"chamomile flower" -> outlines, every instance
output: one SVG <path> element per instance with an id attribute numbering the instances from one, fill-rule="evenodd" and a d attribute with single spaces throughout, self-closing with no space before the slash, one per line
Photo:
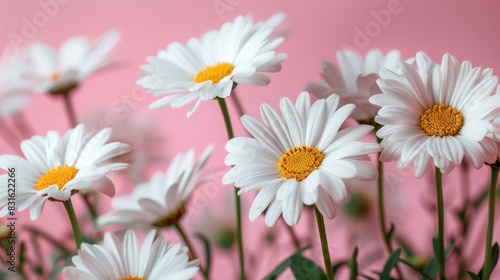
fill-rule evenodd
<path id="1" fill-rule="evenodd" d="M 28 85 L 22 80 L 22 73 L 28 69 L 25 60 L 24 53 L 16 52 L 6 48 L 3 52 L 0 61 L 0 119 L 6 118 L 15 115 L 23 110 L 29 102 L 29 96 Z"/>
<path id="2" fill-rule="evenodd" d="M 75 266 L 66 266 L 63 271 L 69 279 L 104 280 L 114 280 L 118 279 L 125 280 L 177 280 L 192 279 L 196 274 L 199 269 L 199 260 L 189 261 L 186 248 L 176 243 L 167 244 L 165 238 L 161 236 L 155 239 L 155 230 L 148 233 L 141 247 L 138 244 L 138 240 L 136 234 L 132 230 L 128 230 L 125 235 L 124 240 L 119 240 L 113 233 L 106 233 L 102 244 L 98 244 L 92 245 L 83 243 L 77 255 L 72 257 L 72 261 Z"/>
<path id="3" fill-rule="evenodd" d="M 492 75 L 492 70 L 473 67 L 470 61 L 459 62 L 456 58 L 449 54 L 443 56 L 441 64 L 434 63 L 425 53 L 419 52 L 416 56 L 416 67 L 404 62 L 400 63 L 402 76 L 389 70 L 383 70 L 378 83 L 383 93 L 371 97 L 370 102 L 381 107 L 374 121 L 384 126 L 377 133 L 378 137 L 383 139 L 382 144 L 383 150 L 380 157 L 382 161 L 396 161 L 397 168 L 405 168 L 413 163 L 415 177 L 421 178 L 430 160 L 444 173 L 448 173 L 466 157 L 470 159 L 475 168 L 480 168 L 484 162 L 495 162 L 497 151 L 496 143 L 490 137 L 498 124 L 491 123 L 500 108 L 500 95 L 492 95 L 498 83 L 498 78 Z"/>
<path id="4" fill-rule="evenodd" d="M 0 155 L 0 168 L 4 170 L 15 168 L 18 172 L 16 179 L 16 203 L 20 212 L 30 207 L 30 215 L 32 220 L 37 219 L 41 213 L 46 200 L 65 201 L 69 200 L 71 196 L 79 191 L 91 189 L 105 194 L 110 197 L 114 196 L 115 191 L 113 183 L 105 176 L 111 172 L 127 168 L 129 164 L 115 163 L 106 163 L 107 159 L 126 153 L 128 149 L 128 145 L 116 142 L 107 143 L 111 133 L 111 129 L 105 129 L 93 135 L 85 132 L 84 125 L 79 125 L 61 137 L 57 131 L 49 131 L 46 136 L 35 136 L 30 139 L 21 142 L 21 149 L 26 159 L 13 155 Z M 0 175 L 0 218 L 9 214 L 8 200 L 7 175 Z"/>
<path id="5" fill-rule="evenodd" d="M 151 104 L 150 108 L 155 109 L 167 106 L 178 108 L 195 102 L 188 113 L 188 117 L 196 110 L 202 101 L 228 97 L 237 84 L 242 84 L 264 86 L 270 83 L 270 78 L 261 72 L 277 72 L 281 70 L 281 62 L 286 58 L 286 54 L 276 54 L 275 50 L 283 41 L 283 37 L 273 37 L 274 28 L 284 19 L 283 13 L 271 17 L 268 21 L 255 23 L 250 17 L 239 16 L 232 22 L 225 23 L 219 30 L 214 30 L 204 34 L 201 39 L 195 38 L 190 39 L 185 45 L 177 42 L 171 43 L 166 50 L 162 50 L 154 57 L 148 57 L 149 64 L 141 67 L 146 73 L 137 80 L 137 84 L 147 89 L 155 96 L 167 95 Z"/>
<path id="6" fill-rule="evenodd" d="M 119 33 L 115 31 L 111 31 L 104 34 L 94 42 L 90 43 L 87 37 L 81 36 L 72 37 L 63 42 L 59 51 L 43 43 L 37 43 L 29 47 L 27 51 L 28 59 L 30 66 L 30 70 L 24 74 L 26 80 L 32 84 L 34 92 L 43 93 L 49 92 L 55 94 L 66 94 L 74 88 L 83 80 L 93 73 L 109 64 L 108 56 L 119 41 L 120 37 Z"/>
<path id="7" fill-rule="evenodd" d="M 198 186 L 200 174 L 213 149 L 210 145 L 196 161 L 194 150 L 190 150 L 185 154 L 178 154 L 172 161 L 166 173 L 156 172 L 149 181 L 138 185 L 134 190 L 132 194 L 115 198 L 112 202 L 114 210 L 107 214 L 99 217 L 97 222 L 100 228 L 117 225 L 132 228 L 142 228 L 142 229 L 167 227 L 176 224 L 184 214 L 186 210 L 185 206 L 193 190 Z"/>
<path id="8" fill-rule="evenodd" d="M 339 96 L 334 94 L 327 98 L 318 100 L 311 107 L 309 94 L 305 92 L 299 96 L 295 105 L 287 97 L 280 101 L 281 116 L 265 103 L 261 107 L 262 123 L 249 116 L 242 116 L 242 122 L 245 127 L 255 138 L 243 137 L 231 139 L 226 146 L 228 153 L 225 164 L 234 166 L 223 178 L 223 184 L 233 183 L 240 188 L 239 194 L 261 189 L 254 201 L 249 214 L 250 220 L 254 220 L 267 208 L 265 220 L 267 226 L 272 227 L 282 213 L 287 225 L 296 225 L 302 212 L 303 204 L 316 206 L 321 213 L 328 218 L 333 218 L 336 212 L 334 201 L 342 201 L 347 193 L 343 179 L 375 180 L 378 171 L 368 162 L 368 154 L 378 152 L 381 147 L 376 143 L 365 143 L 358 140 L 370 132 L 374 127 L 367 125 L 361 125 L 338 130 L 342 124 L 356 108 L 352 103 L 338 108 Z"/>
<path id="9" fill-rule="evenodd" d="M 351 103 L 356 104 L 356 110 L 353 112 L 351 117 L 359 121 L 368 121 L 373 120 L 379 108 L 372 104 L 368 100 L 372 95 L 382 93 L 376 82 L 379 77 L 379 72 L 383 69 L 388 69 L 396 71 L 400 58 L 400 52 L 396 50 L 389 51 L 385 56 L 379 49 L 369 51 L 364 58 L 359 54 L 348 49 L 337 51 L 337 59 L 339 63 L 341 71 L 334 65 L 330 62 L 326 61 L 322 62 L 323 73 L 321 73 L 322 79 L 320 82 L 306 85 L 306 90 L 313 94 L 319 98 L 325 98 L 334 93 L 340 95 L 340 105 Z"/>

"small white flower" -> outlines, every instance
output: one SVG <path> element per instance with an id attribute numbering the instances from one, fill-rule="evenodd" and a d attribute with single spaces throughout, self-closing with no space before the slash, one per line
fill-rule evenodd
<path id="1" fill-rule="evenodd" d="M 471 160 L 475 168 L 480 168 L 484 162 L 492 163 L 496 161 L 497 148 L 495 142 L 492 138 L 497 124 L 491 123 L 500 109 L 500 95 L 492 95 L 498 83 L 498 78 L 492 75 L 492 70 L 472 66 L 470 61 L 460 62 L 448 53 L 443 56 L 441 64 L 436 64 L 423 51 L 416 54 L 416 67 L 404 62 L 400 63 L 402 76 L 387 69 L 381 72 L 381 79 L 377 81 L 384 94 L 375 95 L 370 98 L 370 102 L 381 107 L 374 121 L 384 126 L 377 133 L 378 137 L 383 139 L 381 144 L 383 148 L 380 159 L 384 161 L 395 161 L 398 168 L 405 168 L 413 163 L 415 177 L 421 178 L 431 158 L 442 173 L 448 173 L 466 157 Z"/>
<path id="2" fill-rule="evenodd" d="M 22 73 L 27 70 L 24 54 L 19 52 L 14 52 L 9 49 L 4 49 L 2 56 L 0 59 L 0 119 L 9 117 L 15 115 L 23 110 L 29 102 L 29 96 L 28 85 L 25 84 L 22 79 Z"/>
<path id="3" fill-rule="evenodd" d="M 192 37 L 185 46 L 177 42 L 171 43 L 166 50 L 159 51 L 156 57 L 148 57 L 149 64 L 141 67 L 146 73 L 137 80 L 137 84 L 147 89 L 155 96 L 168 94 L 150 105 L 152 109 L 168 106 L 176 108 L 185 106 L 195 101 L 188 113 L 188 117 L 196 110 L 202 101 L 228 97 L 233 89 L 238 84 L 242 84 L 264 86 L 270 83 L 270 78 L 260 72 L 277 72 L 281 70 L 281 62 L 286 58 L 286 54 L 276 54 L 274 50 L 285 40 L 281 37 L 275 38 L 272 33 L 284 17 L 283 13 L 272 17 L 266 22 L 254 23 L 251 17 L 238 16 L 234 21 L 226 23 L 218 30 L 214 30 L 207 33 L 200 39 Z"/>
<path id="4" fill-rule="evenodd" d="M 376 49 L 368 52 L 365 58 L 353 51 L 347 49 L 337 51 L 337 59 L 340 65 L 341 72 L 335 65 L 327 61 L 322 62 L 323 71 L 321 74 L 322 80 L 315 84 L 307 84 L 305 89 L 319 98 L 326 98 L 334 93 L 340 95 L 340 105 L 352 103 L 356 105 L 356 110 L 352 113 L 352 117 L 359 121 L 366 121 L 373 120 L 379 108 L 368 101 L 369 97 L 382 92 L 375 81 L 379 78 L 379 72 L 384 69 L 396 70 L 400 61 L 400 52 L 397 50 L 390 51 L 384 56 L 382 52 Z"/>
<path id="5" fill-rule="evenodd" d="M 192 279 L 196 274 L 199 269 L 199 260 L 189 261 L 186 248 L 176 243 L 167 244 L 165 238 L 161 237 L 155 238 L 155 230 L 148 233 L 141 247 L 138 244 L 138 240 L 135 233 L 131 230 L 127 230 L 123 242 L 111 233 L 106 233 L 104 239 L 103 244 L 93 245 L 83 243 L 77 255 L 72 257 L 72 261 L 75 266 L 66 266 L 63 271 L 70 280 L 118 280 L 177 280 Z"/>
<path id="6" fill-rule="evenodd" d="M 328 218 L 332 218 L 336 215 L 334 201 L 342 201 L 347 193 L 343 179 L 349 178 L 365 180 L 374 180 L 377 176 L 377 171 L 368 161 L 368 154 L 378 152 L 381 147 L 375 143 L 365 143 L 357 140 L 370 132 L 374 127 L 367 125 L 361 125 L 338 130 L 342 124 L 356 108 L 352 103 L 338 108 L 339 96 L 334 94 L 326 99 L 320 99 L 311 106 L 309 94 L 305 92 L 299 96 L 295 105 L 287 98 L 281 98 L 281 116 L 265 103 L 261 107 L 262 123 L 249 116 L 242 116 L 242 122 L 245 127 L 255 138 L 242 137 L 231 139 L 226 146 L 228 153 L 225 164 L 234 166 L 223 178 L 223 184 L 233 183 L 240 188 L 239 194 L 254 190 L 261 189 L 250 210 L 249 217 L 253 221 L 267 208 L 265 221 L 267 226 L 272 227 L 282 213 L 287 225 L 294 225 L 298 222 L 304 204 L 315 205 L 322 214 Z"/>
<path id="7" fill-rule="evenodd" d="M 41 213 L 47 199 L 62 201 L 66 201 L 76 192 L 90 189 L 101 192 L 110 197 L 114 196 L 115 191 L 113 183 L 105 176 L 111 172 L 127 168 L 129 164 L 115 163 L 106 163 L 107 159 L 126 153 L 128 149 L 128 145 L 116 142 L 107 143 L 111 133 L 111 129 L 105 129 L 94 135 L 87 134 L 83 125 L 78 125 L 77 127 L 68 131 L 62 138 L 57 131 L 49 131 L 46 136 L 35 136 L 30 139 L 21 142 L 21 148 L 26 159 L 13 155 L 0 155 L 0 168 L 6 170 L 14 166 L 17 170 L 16 185 L 16 202 L 19 212 L 31 206 L 30 215 L 32 220 L 37 219 Z M 0 211 L 0 217 L 8 215 L 8 174 L 0 175 L 0 207 L 4 207 Z"/>
<path id="8" fill-rule="evenodd" d="M 104 34 L 94 42 L 90 43 L 86 37 L 82 36 L 71 37 L 61 44 L 59 51 L 43 43 L 37 43 L 29 47 L 27 52 L 30 71 L 24 73 L 25 78 L 32 86 L 33 92 L 43 93 L 48 92 L 56 94 L 63 94 L 68 92 L 75 87 L 84 79 L 93 73 L 109 64 L 108 55 L 119 41 L 120 37 L 119 33 L 115 31 L 111 31 Z"/>
<path id="9" fill-rule="evenodd" d="M 134 190 L 132 194 L 115 198 L 112 202 L 114 210 L 107 214 L 99 217 L 97 222 L 100 228 L 116 225 L 123 226 L 130 228 L 140 228 L 145 229 L 158 227 L 167 227 L 176 224 L 184 214 L 186 210 L 185 206 L 192 192 L 199 185 L 199 179 L 202 169 L 212 152 L 213 147 L 209 146 L 200 157 L 197 161 L 194 157 L 194 150 L 189 150 L 185 155 L 179 154 L 173 159 L 166 173 L 155 173 L 149 181 L 138 185 Z"/>

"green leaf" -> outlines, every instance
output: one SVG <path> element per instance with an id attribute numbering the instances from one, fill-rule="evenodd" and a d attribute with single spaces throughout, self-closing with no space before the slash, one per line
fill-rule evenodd
<path id="1" fill-rule="evenodd" d="M 439 248 L 438 250 L 439 245 L 438 240 L 437 238 L 433 238 L 433 248 L 435 256 L 436 257 L 432 258 L 422 271 L 430 276 L 434 278 L 437 276 L 438 270 L 439 269 L 437 259 L 439 252 Z M 445 250 L 445 260 L 455 247 L 454 243 L 452 243 L 450 247 Z"/>
<path id="2" fill-rule="evenodd" d="M 480 280 L 480 279 L 477 275 L 472 272 L 468 271 L 466 271 L 466 272 L 471 279 L 472 280 Z"/>
<path id="3" fill-rule="evenodd" d="M 203 242 L 205 249 L 205 256 L 206 264 L 205 271 L 208 273 L 210 271 L 211 263 L 211 246 L 209 241 L 206 237 L 199 233 L 195 233 L 195 237 L 199 239 Z"/>
<path id="4" fill-rule="evenodd" d="M 384 266 L 382 273 L 380 274 L 380 278 L 383 279 L 388 279 L 390 278 L 390 274 L 392 270 L 396 265 L 399 259 L 399 257 L 401 253 L 401 248 L 400 248 L 395 251 L 392 252 Z"/>
<path id="5" fill-rule="evenodd" d="M 392 236 L 393 235 L 395 231 L 395 227 L 393 223 L 391 223 L 391 225 L 387 234 L 387 240 L 391 240 Z"/>
<path id="6" fill-rule="evenodd" d="M 291 263 L 290 267 L 296 280 L 325 280 L 327 279 L 321 268 L 315 264 L 312 260 L 306 258 L 299 255 L 295 255 L 291 257 Z"/>
<path id="7" fill-rule="evenodd" d="M 498 243 L 496 243 L 492 246 L 491 257 L 491 262 L 489 275 L 491 275 L 491 274 L 497 263 L 499 258 L 499 247 Z M 481 269 L 478 274 L 478 278 L 482 278 L 484 267 L 484 263 Z"/>
<path id="8" fill-rule="evenodd" d="M 264 280 L 274 280 L 278 276 L 288 267 L 292 264 L 291 260 L 293 256 L 297 256 L 296 255 L 300 256 L 302 253 L 303 252 L 308 249 L 312 247 L 311 246 L 307 246 L 298 250 L 292 255 L 286 259 L 275 268 L 269 275 L 264 278 Z"/>
<path id="9" fill-rule="evenodd" d="M 396 244 L 397 242 L 400 248 L 401 248 L 403 253 L 409 258 L 411 258 L 415 256 L 415 255 L 410 246 L 404 241 L 400 239 L 396 239 Z"/>
<path id="10" fill-rule="evenodd" d="M 356 278 L 358 275 L 357 254 L 358 256 L 358 247 L 355 247 L 350 260 L 346 263 L 349 267 L 351 272 L 350 275 L 350 280 L 356 280 Z"/>

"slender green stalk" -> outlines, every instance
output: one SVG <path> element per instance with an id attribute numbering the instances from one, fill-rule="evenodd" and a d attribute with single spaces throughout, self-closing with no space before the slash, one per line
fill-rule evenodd
<path id="1" fill-rule="evenodd" d="M 442 179 L 442 175 L 440 170 L 437 166 L 435 169 L 435 177 L 437 196 L 438 218 L 438 241 L 439 245 L 438 260 L 439 271 L 441 280 L 445 280 L 445 261 L 444 238 L 444 204 L 443 200 Z"/>
<path id="2" fill-rule="evenodd" d="M 95 222 L 98 216 L 97 210 L 96 210 L 94 205 L 91 203 L 90 199 L 90 195 L 88 194 L 82 194 L 82 197 L 85 204 L 90 214 L 90 216 L 93 222 Z"/>
<path id="3" fill-rule="evenodd" d="M 285 226 L 290 236 L 295 247 L 295 249 L 299 250 L 301 248 L 300 246 L 300 242 L 293 228 L 284 222 L 283 218 L 284 227 Z"/>
<path id="4" fill-rule="evenodd" d="M 67 199 L 69 200 L 63 202 L 65 208 L 69 217 L 73 232 L 76 246 L 76 249 L 79 250 L 82 243 L 82 238 L 81 233 L 77 219 L 71 202 L 71 199 Z"/>
<path id="5" fill-rule="evenodd" d="M 240 198 L 238 194 L 238 189 L 234 186 L 234 193 L 236 213 L 236 219 L 237 223 L 236 234 L 238 246 L 239 255 L 240 271 L 240 279 L 242 280 L 246 279 L 245 269 L 244 265 L 244 261 L 243 240 L 242 235 L 241 212 L 241 203 Z M 223 115 L 229 140 L 234 138 L 231 122 L 225 99 L 221 98 L 217 98 Z"/>
<path id="6" fill-rule="evenodd" d="M 323 217 L 319 210 L 314 206 L 316 218 L 318 226 L 318 229 L 320 237 L 323 255 L 324 262 L 328 280 L 333 280 L 334 278 L 334 274 L 333 269 L 330 258 L 329 251 L 328 243 L 326 233 L 324 221 Z"/>
<path id="7" fill-rule="evenodd" d="M 491 181 L 489 191 L 489 195 L 488 218 L 488 223 L 486 239 L 485 258 L 483 271 L 482 275 L 482 279 L 485 280 L 490 278 L 491 254 L 491 248 L 494 224 L 496 192 L 497 180 L 498 182 L 499 167 L 495 165 L 491 165 Z"/>
<path id="8" fill-rule="evenodd" d="M 193 246 L 192 245 L 188 237 L 187 236 L 179 223 L 177 223 L 174 225 L 178 232 L 181 237 L 188 248 L 192 255 L 193 259 L 197 259 L 199 260 Z M 208 275 L 208 271 L 200 266 L 200 273 L 203 275 L 204 279 L 209 279 Z"/>

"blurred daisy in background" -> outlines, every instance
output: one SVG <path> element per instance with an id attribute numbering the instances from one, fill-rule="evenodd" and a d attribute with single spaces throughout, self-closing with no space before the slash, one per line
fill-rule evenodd
<path id="1" fill-rule="evenodd" d="M 296 225 L 299 219 L 304 205 L 315 205 L 321 214 L 331 219 L 336 215 L 335 202 L 343 200 L 346 195 L 346 188 L 343 180 L 348 178 L 364 180 L 373 180 L 377 178 L 377 171 L 370 163 L 368 154 L 380 151 L 380 146 L 375 143 L 365 143 L 357 140 L 371 132 L 374 127 L 367 125 L 360 125 L 339 130 L 340 127 L 355 109 L 355 105 L 351 104 L 338 108 L 339 96 L 334 94 L 326 99 L 320 99 L 311 105 L 309 93 L 305 92 L 298 97 L 296 104 L 287 98 L 282 98 L 280 103 L 281 115 L 266 104 L 261 105 L 261 112 L 263 123 L 252 117 L 246 115 L 242 117 L 242 122 L 245 127 L 255 138 L 239 137 L 231 139 L 226 145 L 228 153 L 225 162 L 227 166 L 235 165 L 223 178 L 223 184 L 233 183 L 240 188 L 239 194 L 259 189 L 259 193 L 255 199 L 249 213 L 250 220 L 254 220 L 266 209 L 265 224 L 270 227 L 274 226 L 281 213 L 288 225 Z"/>
<path id="2" fill-rule="evenodd" d="M 116 31 L 110 31 L 105 33 L 93 42 L 89 42 L 89 39 L 83 36 L 78 36 L 72 37 L 63 42 L 59 50 L 57 50 L 43 43 L 36 43 L 28 47 L 26 51 L 29 65 L 29 70 L 22 74 L 25 79 L 32 87 L 31 90 L 38 93 L 66 94 L 76 87 L 82 81 L 90 75 L 102 68 L 110 64 L 108 57 L 110 53 L 120 40 L 120 34 Z"/>
<path id="3" fill-rule="evenodd" d="M 94 135 L 85 132 L 84 124 L 68 131 L 61 137 L 57 131 L 48 131 L 46 137 L 37 135 L 21 143 L 21 149 L 26 159 L 13 155 L 0 155 L 0 168 L 4 170 L 14 167 L 24 175 L 17 177 L 17 191 L 16 196 L 17 210 L 22 211 L 31 206 L 30 215 L 32 220 L 37 219 L 41 213 L 46 200 L 65 201 L 69 200 L 72 195 L 83 190 L 94 190 L 105 194 L 111 197 L 115 194 L 114 184 L 105 176 L 109 173 L 127 168 L 129 164 L 119 163 L 105 163 L 109 159 L 123 154 L 128 151 L 128 145 L 117 142 L 108 143 L 111 133 L 111 129 L 104 129 Z M 0 175 L 0 218 L 8 215 L 8 201 L 7 174 Z"/>
<path id="4" fill-rule="evenodd" d="M 138 228 L 145 229 L 169 227 L 177 224 L 186 211 L 186 205 L 192 192 L 199 185 L 202 169 L 213 150 L 213 146 L 208 146 L 198 160 L 194 160 L 195 153 L 193 149 L 184 154 L 179 153 L 171 162 L 168 169 L 165 173 L 155 173 L 149 181 L 140 184 L 133 190 L 132 194 L 114 198 L 112 202 L 114 210 L 107 214 L 99 217 L 97 221 L 100 228 L 111 226 L 122 226 L 128 228 Z"/>
<path id="5" fill-rule="evenodd" d="M 196 110 L 202 101 L 228 97 L 237 84 L 264 86 L 270 83 L 269 77 L 261 72 L 277 72 L 281 70 L 281 62 L 286 58 L 286 54 L 276 54 L 275 49 L 284 41 L 283 37 L 275 37 L 274 31 L 277 26 L 284 18 L 284 14 L 277 14 L 265 22 L 254 23 L 250 16 L 239 16 L 232 22 L 227 22 L 218 30 L 209 31 L 200 38 L 191 38 L 185 45 L 177 42 L 171 43 L 166 50 L 160 50 L 156 56 L 147 58 L 148 64 L 141 67 L 144 72 L 143 76 L 137 80 L 137 85 L 144 87 L 155 96 L 164 96 L 151 104 L 150 108 L 155 109 L 167 106 L 175 108 L 182 107 L 194 102 L 195 103 L 188 112 L 188 117 Z"/>
<path id="6" fill-rule="evenodd" d="M 381 143 L 383 150 L 380 157 L 381 161 L 396 161 L 396 166 L 401 169 L 413 164 L 415 177 L 421 178 L 431 158 L 442 173 L 448 173 L 466 157 L 470 159 L 474 167 L 478 169 L 486 162 L 491 163 L 496 161 L 497 145 L 492 138 L 498 124 L 491 123 L 500 109 L 500 95 L 491 95 L 497 86 L 498 78 L 492 75 L 492 69 L 484 69 L 473 67 L 470 61 L 459 62 L 456 58 L 449 54 L 443 56 L 441 64 L 436 64 L 423 51 L 416 54 L 416 67 L 404 62 L 400 63 L 402 76 L 390 70 L 383 70 L 378 83 L 383 93 L 371 97 L 370 102 L 381 107 L 374 121 L 384 126 L 376 133 L 378 137 L 384 140 Z"/>
<path id="7" fill-rule="evenodd" d="M 165 238 L 161 237 L 155 238 L 156 231 L 149 232 L 141 246 L 138 245 L 138 239 L 136 235 L 132 230 L 128 230 L 125 235 L 124 240 L 119 240 L 113 233 L 106 233 L 102 244 L 92 245 L 84 243 L 76 256 L 72 258 L 73 266 L 66 266 L 63 271 L 69 279 L 104 280 L 113 280 L 117 279 L 128 280 L 143 280 L 147 279 L 176 280 L 192 279 L 196 274 L 199 269 L 199 261 L 195 260 L 189 261 L 186 248 L 176 243 L 167 244 Z"/>
<path id="8" fill-rule="evenodd" d="M 368 101 L 371 96 L 382 92 L 376 82 L 379 77 L 379 72 L 383 69 L 389 69 L 395 72 L 401 59 L 399 50 L 392 50 L 384 55 L 380 50 L 376 49 L 369 51 L 365 57 L 349 49 L 337 50 L 337 59 L 339 63 L 340 71 L 335 65 L 328 61 L 324 61 L 321 65 L 323 70 L 321 74 L 322 80 L 317 83 L 311 83 L 306 85 L 306 90 L 313 94 L 318 98 L 326 98 L 332 94 L 338 94 L 340 97 L 340 105 L 352 103 L 356 105 L 356 109 L 350 116 L 360 122 L 370 123 L 374 118 L 379 108 Z"/>

